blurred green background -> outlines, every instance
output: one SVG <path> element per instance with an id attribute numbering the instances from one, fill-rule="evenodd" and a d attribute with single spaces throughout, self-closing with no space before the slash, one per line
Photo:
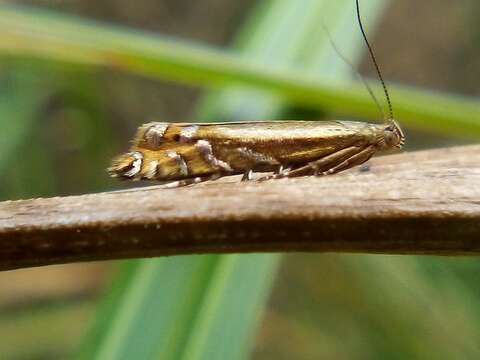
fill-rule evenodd
<path id="1" fill-rule="evenodd" d="M 2 200 L 76 194 L 109 190 L 127 186 L 109 179 L 105 170 L 111 157 L 125 149 L 137 126 L 148 121 L 218 121 L 287 118 L 319 119 L 335 116 L 358 119 L 376 112 L 373 103 L 352 82 L 355 78 L 330 47 L 320 23 L 325 22 L 339 48 L 368 76 L 375 78 L 355 21 L 353 1 L 220 0 L 102 1 L 19 1 L 0 4 L 0 122 L 3 129 L 0 139 L 0 189 Z M 476 258 L 454 258 L 366 255 L 311 254 L 200 256 L 56 266 L 0 273 L 0 359 L 135 359 L 390 359 L 394 358 L 477 359 L 480 354 L 480 290 L 477 279 L 480 265 Z M 400 122 L 407 125 L 407 150 L 473 143 L 480 133 L 480 104 L 472 100 L 480 94 L 480 33 L 478 0 L 361 1 L 366 25 L 386 80 L 392 81 L 393 104 L 400 107 Z M 331 100 L 321 91 L 351 93 L 349 102 Z M 249 81 L 268 84 L 268 91 L 249 86 Z M 416 90 L 412 92 L 396 84 L 407 84 Z M 297 71 L 313 82 L 294 77 Z M 313 94 L 321 100 L 316 107 Z"/>

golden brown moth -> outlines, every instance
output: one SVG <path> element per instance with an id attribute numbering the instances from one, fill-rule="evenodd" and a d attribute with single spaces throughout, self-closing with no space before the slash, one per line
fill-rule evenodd
<path id="1" fill-rule="evenodd" d="M 273 175 L 263 176 L 260 180 L 274 178 L 332 174 L 363 163 L 378 152 L 395 148 L 401 148 L 404 142 L 404 136 L 398 124 L 393 120 L 385 124 L 375 124 L 351 121 L 266 121 L 226 123 L 173 123 L 151 122 L 140 127 L 129 152 L 114 159 L 111 166 L 108 170 L 112 176 L 132 180 L 179 181 L 178 185 L 185 185 L 219 178 L 228 175 L 243 174 L 243 180 L 249 180 L 253 172 L 273 172 Z"/>

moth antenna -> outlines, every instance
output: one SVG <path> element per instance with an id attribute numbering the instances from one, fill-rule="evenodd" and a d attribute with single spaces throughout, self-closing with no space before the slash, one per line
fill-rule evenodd
<path id="1" fill-rule="evenodd" d="M 387 102 L 388 106 L 389 114 L 389 119 L 391 122 L 394 118 L 393 113 L 393 109 L 391 101 L 388 90 L 386 84 L 384 80 L 378 64 L 372 48 L 367 38 L 361 19 L 359 3 L 359 0 L 356 0 L 356 8 L 357 18 L 362 35 L 369 52 L 372 61 L 374 65 L 379 79 L 382 85 Z"/>
<path id="2" fill-rule="evenodd" d="M 331 46 L 337 55 L 339 57 L 348 65 L 355 74 L 360 81 L 361 81 L 375 103 L 379 111 L 385 120 L 385 112 L 369 84 L 356 68 L 352 62 L 340 51 L 333 39 L 326 25 L 322 22 L 321 24 L 326 34 Z"/>

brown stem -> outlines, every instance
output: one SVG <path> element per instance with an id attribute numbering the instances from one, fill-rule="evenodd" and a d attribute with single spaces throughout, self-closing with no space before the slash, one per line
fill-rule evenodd
<path id="1" fill-rule="evenodd" d="M 359 167 L 337 175 L 318 178 L 285 179 L 262 182 L 238 182 L 238 178 L 229 178 L 185 188 L 167 189 L 152 187 L 124 191 L 42 199 L 0 202 L 0 270 L 42 265 L 97 260 L 187 254 L 254 252 L 322 251 L 453 255 L 455 254 L 480 254 L 480 145 L 406 153 L 378 158 L 369 162 L 370 170 L 361 172 Z"/>

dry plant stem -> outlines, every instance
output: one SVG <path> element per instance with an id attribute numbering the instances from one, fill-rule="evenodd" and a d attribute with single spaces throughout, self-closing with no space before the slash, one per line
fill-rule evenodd
<path id="1" fill-rule="evenodd" d="M 407 153 L 376 158 L 369 162 L 370 170 L 362 171 L 358 168 L 333 176 L 275 180 L 263 182 L 237 182 L 238 178 L 175 189 L 141 188 L 125 191 L 43 199 L 0 202 L 0 269 L 4 270 L 42 265 L 97 260 L 186 254 L 301 251 L 310 252 L 353 252 L 403 254 L 480 254 L 480 145 L 445 149 Z"/>

